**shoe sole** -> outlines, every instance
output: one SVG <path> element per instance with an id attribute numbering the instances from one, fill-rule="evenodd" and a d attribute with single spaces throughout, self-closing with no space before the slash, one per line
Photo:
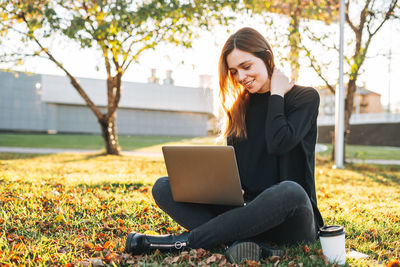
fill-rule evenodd
<path id="1" fill-rule="evenodd" d="M 125 253 L 129 253 L 133 252 L 131 250 L 131 241 L 133 237 L 134 237 L 136 233 L 132 232 L 128 234 L 128 236 L 126 240 L 125 249 Z"/>
<path id="2" fill-rule="evenodd" d="M 261 249 L 259 245 L 253 242 L 242 242 L 228 248 L 226 251 L 226 256 L 232 263 L 236 263 L 238 264 L 245 260 L 250 260 L 259 261 L 261 257 Z"/>

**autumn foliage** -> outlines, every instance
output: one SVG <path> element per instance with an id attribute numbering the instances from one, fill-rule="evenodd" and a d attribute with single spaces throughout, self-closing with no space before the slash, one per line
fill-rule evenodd
<path id="1" fill-rule="evenodd" d="M 0 154 L 0 266 L 34 265 L 55 266 L 155 265 L 206 266 L 231 266 L 223 254 L 225 250 L 221 247 L 209 251 L 201 249 L 162 254 L 158 251 L 151 254 L 134 256 L 124 253 L 125 239 L 130 231 L 135 231 L 156 234 L 179 233 L 185 230 L 173 221 L 157 207 L 151 196 L 151 186 L 158 177 L 166 175 L 165 166 L 161 159 L 142 158 L 126 156 L 105 156 L 84 154 L 36 155 Z M 400 251 L 399 200 L 400 196 L 399 185 L 400 167 L 349 166 L 346 170 L 332 170 L 328 162 L 318 161 L 316 172 L 318 202 L 327 224 L 342 224 L 346 230 L 346 245 L 349 250 L 355 250 L 369 255 L 368 259 L 348 259 L 349 264 L 374 266 L 383 262 L 389 266 L 398 266 Z M 330 265 L 321 250 L 319 243 L 282 248 L 286 251 L 285 256 L 265 258 L 259 262 L 245 261 L 242 266 L 323 266 Z"/>

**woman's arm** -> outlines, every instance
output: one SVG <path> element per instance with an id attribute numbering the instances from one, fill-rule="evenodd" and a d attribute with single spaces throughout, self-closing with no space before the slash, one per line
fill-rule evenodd
<path id="1" fill-rule="evenodd" d="M 266 123 L 266 142 L 270 153 L 278 155 L 284 154 L 294 148 L 305 136 L 309 131 L 318 114 L 319 100 L 319 94 L 314 88 L 292 88 L 294 95 L 293 97 L 286 99 L 286 104 L 283 97 L 279 95 L 271 95 L 268 107 Z M 288 114 L 285 114 L 285 104 L 290 105 Z"/>

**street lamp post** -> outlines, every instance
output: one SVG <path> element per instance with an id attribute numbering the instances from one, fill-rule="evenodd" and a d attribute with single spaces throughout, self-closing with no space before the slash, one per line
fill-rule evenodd
<path id="1" fill-rule="evenodd" d="M 345 11 L 344 0 L 340 0 L 340 30 L 339 66 L 339 88 L 336 89 L 335 96 L 335 164 L 334 168 L 344 169 L 344 88 L 343 77 L 344 45 L 344 31 L 345 15 Z"/>

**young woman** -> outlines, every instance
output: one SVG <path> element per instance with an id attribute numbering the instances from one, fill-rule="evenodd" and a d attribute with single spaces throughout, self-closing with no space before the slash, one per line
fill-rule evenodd
<path id="1" fill-rule="evenodd" d="M 316 241 L 319 228 L 323 226 L 323 221 L 317 206 L 314 177 L 315 151 L 317 132 L 316 124 L 319 104 L 319 96 L 316 89 L 294 85 L 280 70 L 275 67 L 272 49 L 263 36 L 252 28 L 243 28 L 230 36 L 223 48 L 219 63 L 220 95 L 227 119 L 225 134 L 228 144 L 234 147 L 246 204 L 242 207 L 233 207 L 175 202 L 172 198 L 168 177 L 160 178 L 154 185 L 152 193 L 157 205 L 189 231 L 179 235 L 157 236 L 142 235 L 134 232 L 129 234 L 126 244 L 126 251 L 137 254 L 155 249 L 212 248 L 222 244 L 230 245 L 226 252 L 227 258 L 235 263 L 245 259 L 258 260 L 262 257 L 282 253 L 264 243 L 289 244 Z"/>

